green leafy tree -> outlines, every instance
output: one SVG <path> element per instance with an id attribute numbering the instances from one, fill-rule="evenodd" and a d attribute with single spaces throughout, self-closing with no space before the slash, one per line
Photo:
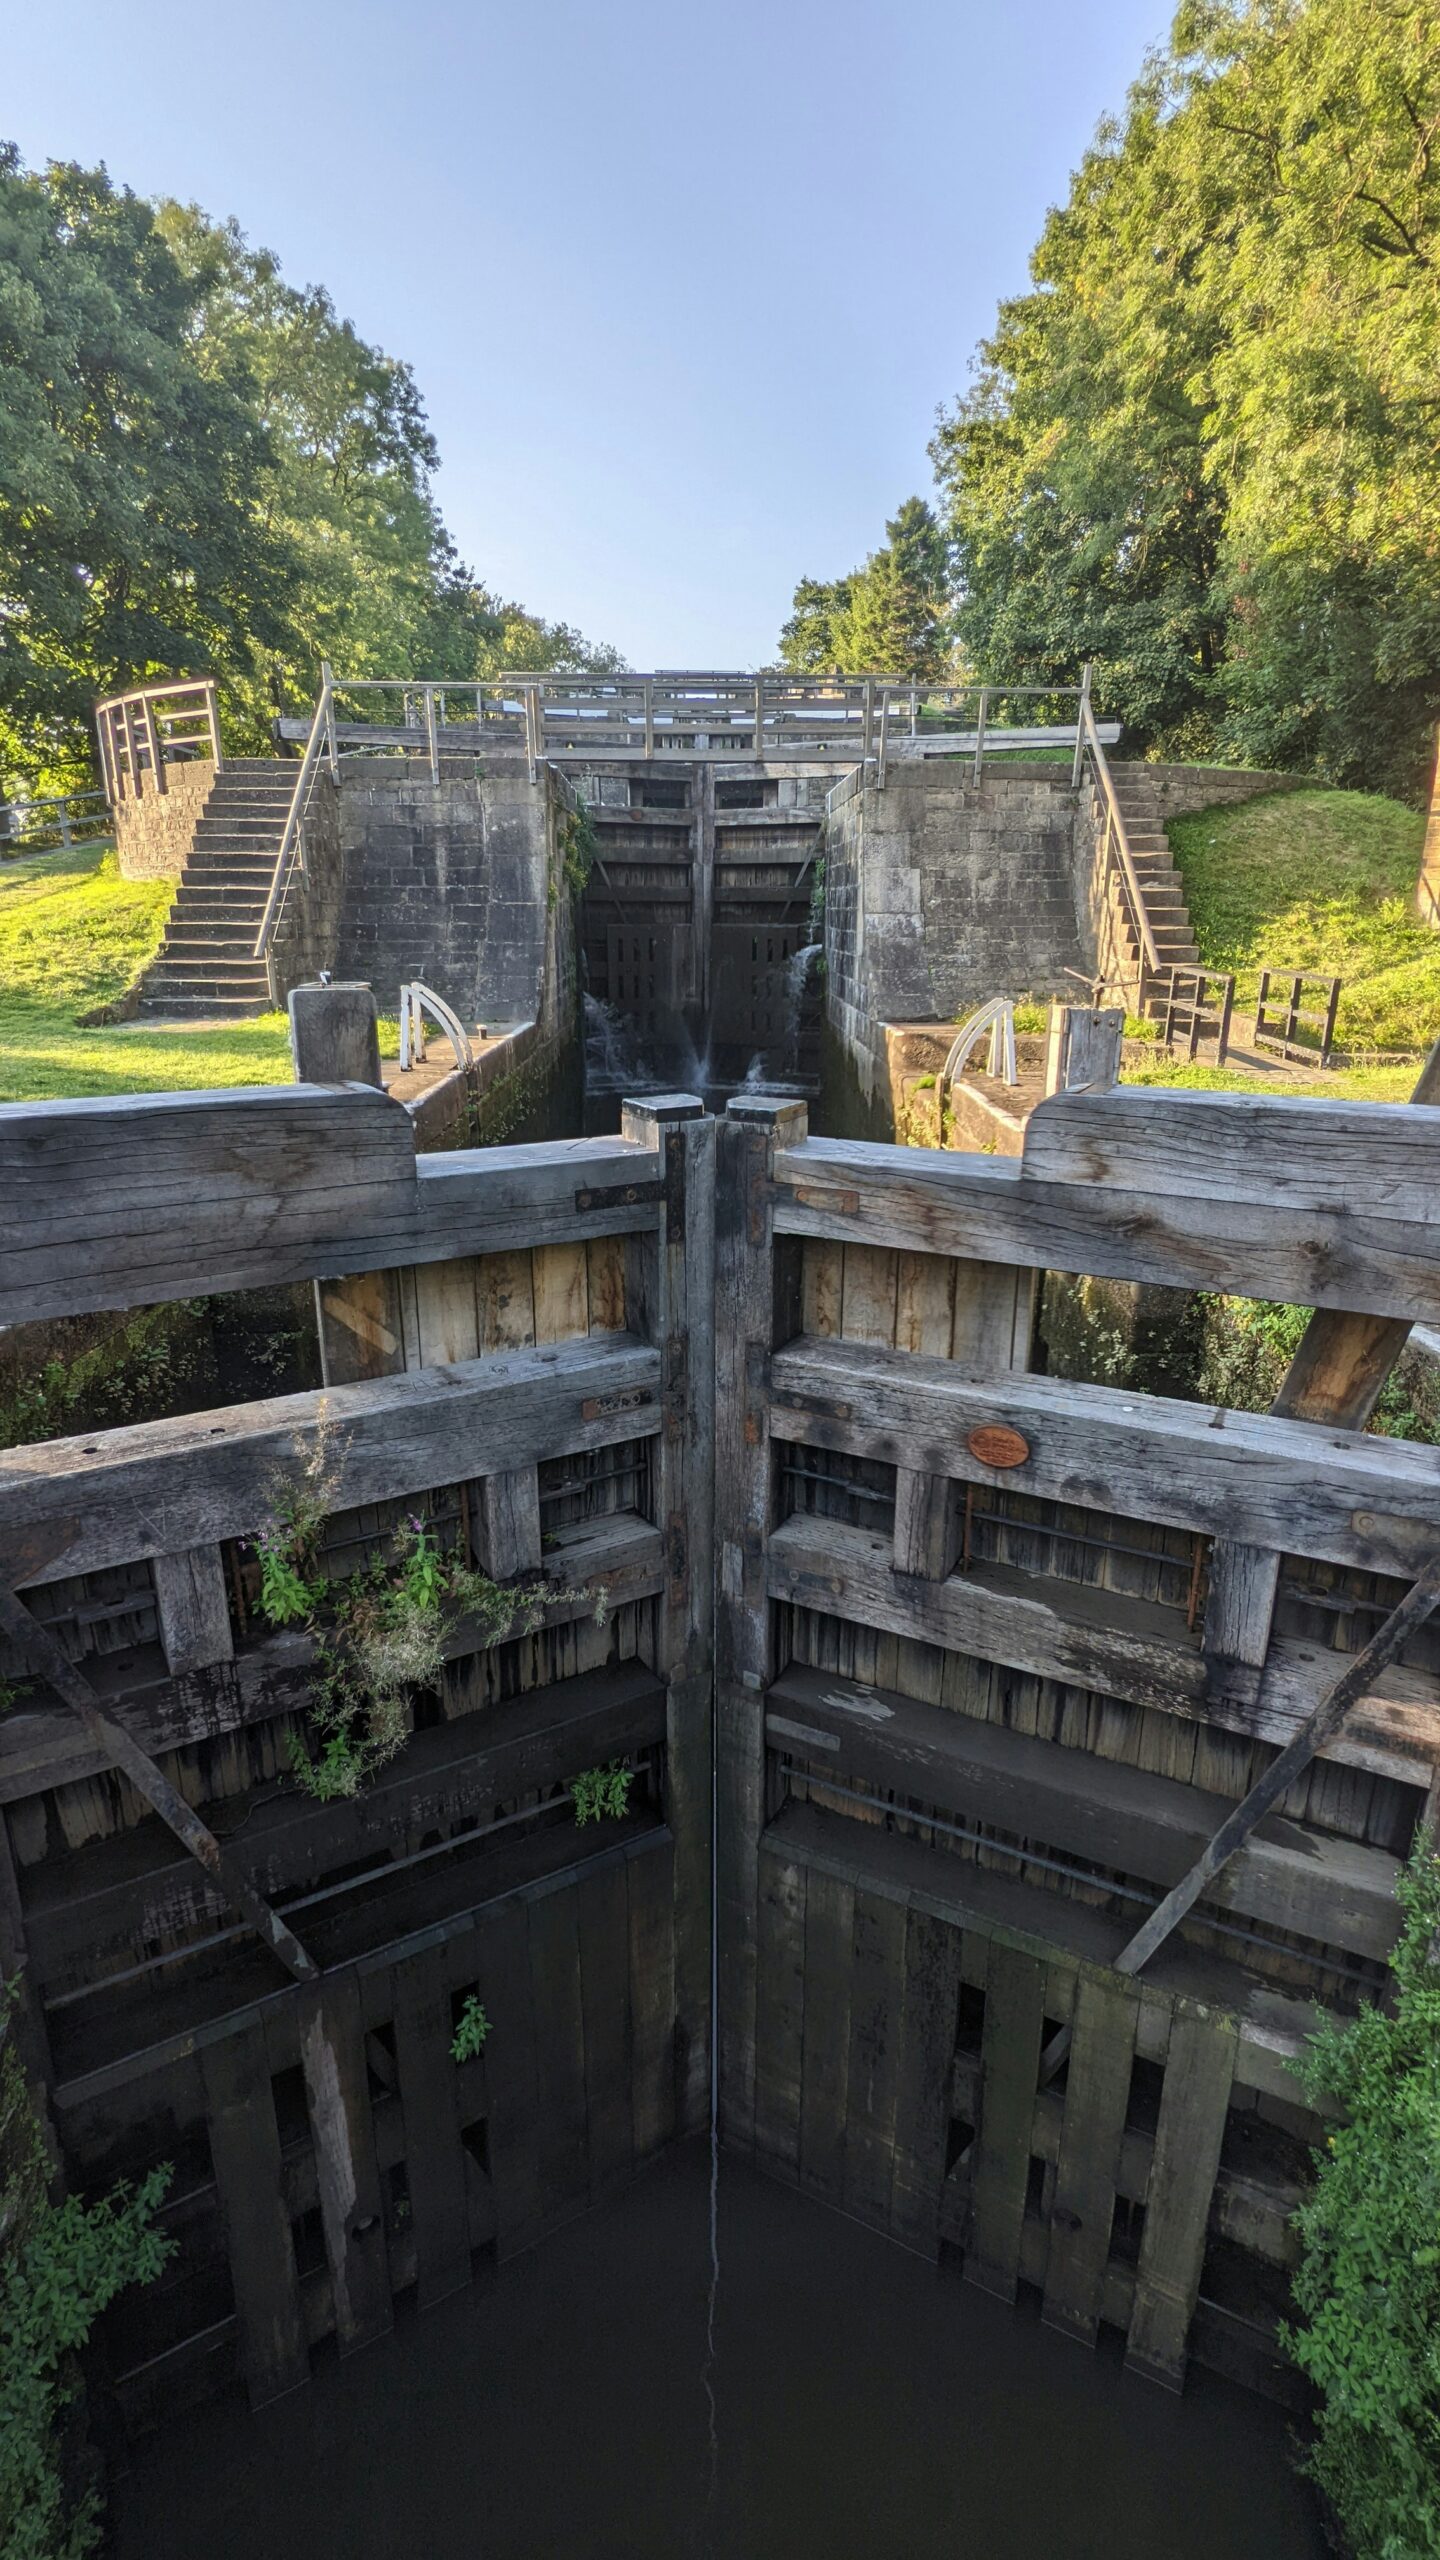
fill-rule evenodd
<path id="1" fill-rule="evenodd" d="M 151 207 L 98 172 L 57 164 L 31 174 L 11 146 L 0 146 L 0 602 L 0 768 L 60 788 L 84 778 L 89 763 L 88 716 L 96 695 L 158 677 L 250 662 L 254 648 L 278 631 L 287 552 L 255 512 L 268 446 L 244 367 L 235 357 L 203 366 L 196 360 L 197 292 L 157 230 Z"/>
<path id="2" fill-rule="evenodd" d="M 792 613 L 782 628 L 779 647 L 780 664 L 787 670 L 801 674 L 841 672 L 840 655 L 843 644 L 840 635 L 851 604 L 852 585 L 849 579 L 824 582 L 802 577 L 794 592 Z"/>
<path id="3" fill-rule="evenodd" d="M 1390 1961 L 1394 1993 L 1389 2011 L 1367 2005 L 1347 2024 L 1327 2023 L 1300 2068 L 1310 2095 L 1340 2109 L 1342 2120 L 1316 2158 L 1316 2188 L 1297 2216 L 1304 2254 L 1293 2287 L 1301 2324 L 1288 2334 L 1290 2349 L 1321 2395 L 1311 2471 L 1332 2503 L 1357 2560 L 1436 2560 L 1440 2552 L 1440 1963 L 1440 1861 L 1424 1834 L 1397 1888 L 1405 1919 Z"/>
<path id="4" fill-rule="evenodd" d="M 780 662 L 797 672 L 884 673 L 933 681 L 944 671 L 949 645 L 949 544 L 929 504 L 915 496 L 906 501 L 886 526 L 887 542 L 847 577 L 828 584 L 802 578 L 795 591 L 792 614 L 781 633 Z"/>
<path id="5" fill-rule="evenodd" d="M 1132 90 L 1123 119 L 1104 124 L 1032 257 L 1033 291 L 1003 304 L 970 393 L 941 414 L 932 450 L 961 588 L 957 630 L 975 661 L 994 673 L 1072 679 L 1086 656 L 1099 660 L 1106 707 L 1123 715 L 1138 744 L 1312 769 L 1330 781 L 1413 792 L 1440 703 L 1440 412 L 1440 54 L 1431 10 L 1414 0 L 1190 0 Z"/>

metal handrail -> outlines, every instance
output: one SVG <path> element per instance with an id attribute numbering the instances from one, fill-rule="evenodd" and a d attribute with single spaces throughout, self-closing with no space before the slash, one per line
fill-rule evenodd
<path id="1" fill-rule="evenodd" d="M 283 905 L 296 847 L 300 840 L 304 814 L 314 775 L 322 752 L 328 749 L 333 778 L 336 770 L 336 753 L 331 712 L 333 685 L 330 667 L 323 664 L 321 687 L 278 849 L 267 900 L 252 956 L 258 961 L 267 957 Z"/>
<path id="2" fill-rule="evenodd" d="M 1104 850 L 1107 880 L 1112 865 L 1112 849 L 1117 854 L 1131 920 L 1140 942 L 1145 964 L 1157 973 L 1162 965 L 1144 902 L 1143 893 L 1105 753 L 1097 729 L 1087 690 L 1081 700 L 1079 721 L 1080 741 L 1077 753 L 1077 768 L 1087 753 L 1100 785 L 1106 811 Z"/>
<path id="3" fill-rule="evenodd" d="M 206 754 L 218 773 L 223 767 L 216 689 L 213 677 L 137 688 L 95 704 L 95 716 L 104 788 L 113 807 L 128 791 L 139 798 L 147 771 L 158 794 L 166 792 L 165 765 L 170 756 Z M 200 725 L 178 735 L 180 723 Z"/>

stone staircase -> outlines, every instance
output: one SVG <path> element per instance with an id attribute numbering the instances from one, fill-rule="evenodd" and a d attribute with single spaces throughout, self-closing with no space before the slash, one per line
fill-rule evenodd
<path id="1" fill-rule="evenodd" d="M 1199 956 L 1182 884 L 1168 841 L 1157 784 L 1143 764 L 1111 763 L 1109 768 L 1161 968 L 1199 966 Z M 1139 941 L 1123 915 L 1118 921 L 1122 938 L 1128 937 L 1130 955 L 1138 969 L 1140 957 Z M 1148 972 L 1143 985 L 1143 1012 L 1159 1010 L 1152 975 Z"/>
<path id="2" fill-rule="evenodd" d="M 160 952 L 145 977 L 141 1008 L 143 1015 L 241 1017 L 267 1011 L 271 1002 L 265 962 L 253 957 L 296 776 L 296 767 L 275 758 L 228 759 L 212 786 L 195 827 Z"/>

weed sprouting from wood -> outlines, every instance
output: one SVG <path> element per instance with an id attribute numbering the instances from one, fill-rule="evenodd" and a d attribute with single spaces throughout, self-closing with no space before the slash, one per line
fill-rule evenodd
<path id="1" fill-rule="evenodd" d="M 619 1818 L 626 1812 L 635 1772 L 621 1759 L 580 1772 L 570 1783 L 578 1826 L 608 1818 Z"/>
<path id="2" fill-rule="evenodd" d="M 469 1993 L 466 1998 L 450 2046 L 453 2060 L 459 2065 L 477 2057 L 482 2053 L 492 2025 L 477 1993 Z"/>
<path id="3" fill-rule="evenodd" d="M 603 1625 L 607 1606 L 606 1590 L 568 1588 L 540 1576 L 500 1584 L 469 1563 L 458 1547 L 444 1547 L 432 1522 L 417 1511 L 408 1514 L 380 1553 L 348 1576 L 329 1575 L 322 1550 L 325 1524 L 339 1497 L 331 1417 L 322 1401 L 313 1448 L 302 1474 L 275 1486 L 270 1520 L 254 1540 L 260 1564 L 259 1610 L 271 1625 L 305 1627 L 314 1640 L 317 1669 L 308 1712 L 314 1748 L 295 1736 L 290 1743 L 291 1772 L 303 1790 L 323 1801 L 354 1796 L 403 1746 L 411 1729 L 414 1696 L 438 1686 L 451 1640 L 462 1626 L 475 1651 L 536 1631 L 553 1608 L 586 1605 Z"/>

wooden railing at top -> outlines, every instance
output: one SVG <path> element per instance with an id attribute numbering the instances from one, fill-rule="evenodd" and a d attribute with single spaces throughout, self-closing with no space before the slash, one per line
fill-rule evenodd
<path id="1" fill-rule="evenodd" d="M 1099 792 L 1103 816 L 1098 850 L 1102 858 L 1101 894 L 1102 898 L 1112 876 L 1118 877 L 1125 908 L 1140 950 L 1142 971 L 1159 972 L 1161 964 L 1119 802 L 1089 698 L 1089 667 L 1080 702 L 1073 778 L 1078 786 L 1088 756 Z"/>
<path id="2" fill-rule="evenodd" d="M 95 714 L 105 792 L 113 807 L 127 797 L 140 798 L 146 785 L 161 795 L 167 790 L 166 765 L 174 761 L 208 760 L 219 773 L 223 765 L 215 683 L 209 678 L 140 688 L 97 704 Z"/>

